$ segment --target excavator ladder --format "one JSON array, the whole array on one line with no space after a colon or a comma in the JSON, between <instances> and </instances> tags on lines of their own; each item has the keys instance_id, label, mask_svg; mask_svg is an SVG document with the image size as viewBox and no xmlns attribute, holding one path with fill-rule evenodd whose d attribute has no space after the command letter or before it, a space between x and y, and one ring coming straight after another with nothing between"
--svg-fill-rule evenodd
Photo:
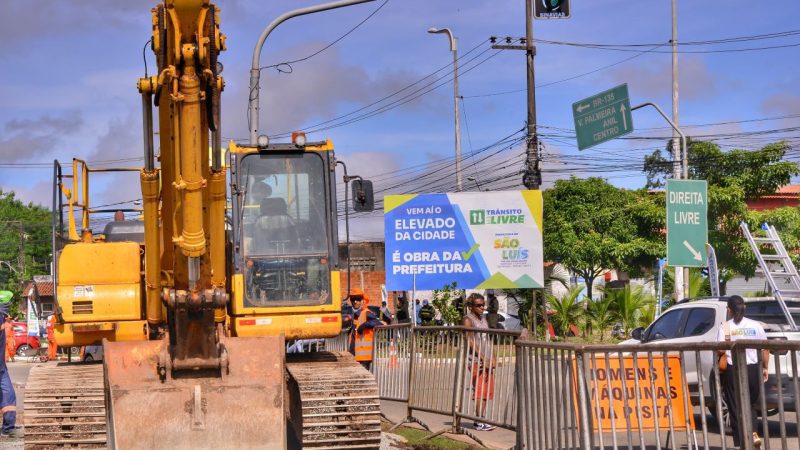
<instances>
[{"instance_id":1,"label":"excavator ladder","mask_svg":"<svg viewBox=\"0 0 800 450\"><path fill-rule=\"evenodd\" d=\"M753 252L774 296L782 310L792 331L799 331L792 314L800 312L800 308L788 308L785 299L800 299L800 275L797 270L783 244L774 226L764 223L761 228L767 236L753 236L746 222L742 221L740 226ZM771 246L775 253L762 253L761 246Z\"/></svg>"}]
</instances>

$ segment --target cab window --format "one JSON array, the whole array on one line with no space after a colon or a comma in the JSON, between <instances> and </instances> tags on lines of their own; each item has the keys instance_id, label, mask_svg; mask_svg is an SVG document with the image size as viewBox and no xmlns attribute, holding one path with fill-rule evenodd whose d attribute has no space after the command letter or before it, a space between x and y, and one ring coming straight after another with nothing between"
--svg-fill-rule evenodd
<instances>
[{"instance_id":1,"label":"cab window","mask_svg":"<svg viewBox=\"0 0 800 450\"><path fill-rule=\"evenodd\" d=\"M652 324L647 334L647 341L654 341L674 338L678 336L679 327L686 311L685 309L668 311Z\"/></svg>"},{"instance_id":2,"label":"cab window","mask_svg":"<svg viewBox=\"0 0 800 450\"><path fill-rule=\"evenodd\" d=\"M330 227L327 208L326 165L320 155L312 152L292 154L280 153L273 154L263 153L244 156L239 172L242 176L241 185L246 187L241 214L243 255L245 259L245 307L254 307L312 305L330 303Z\"/></svg>"},{"instance_id":3,"label":"cab window","mask_svg":"<svg viewBox=\"0 0 800 450\"><path fill-rule=\"evenodd\" d=\"M684 329L683 336L686 337L703 335L714 327L716 315L716 311L711 308L697 308L690 310Z\"/></svg>"}]
</instances>

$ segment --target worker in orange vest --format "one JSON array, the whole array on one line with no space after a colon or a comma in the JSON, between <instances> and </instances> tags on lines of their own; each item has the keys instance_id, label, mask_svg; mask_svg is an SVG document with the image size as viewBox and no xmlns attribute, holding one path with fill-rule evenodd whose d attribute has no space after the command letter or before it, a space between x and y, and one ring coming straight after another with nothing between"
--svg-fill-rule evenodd
<instances>
[{"instance_id":1,"label":"worker in orange vest","mask_svg":"<svg viewBox=\"0 0 800 450\"><path fill-rule=\"evenodd\" d=\"M6 316L5 323L1 326L4 331L6 340L5 357L6 362L15 362L16 345L13 326L12 320L11 316Z\"/></svg>"},{"instance_id":2,"label":"worker in orange vest","mask_svg":"<svg viewBox=\"0 0 800 450\"><path fill-rule=\"evenodd\" d=\"M57 345L55 337L55 333L54 329L55 323L55 315L50 315L47 321L47 331L48 353L48 360L55 360L57 357Z\"/></svg>"},{"instance_id":3,"label":"worker in orange vest","mask_svg":"<svg viewBox=\"0 0 800 450\"><path fill-rule=\"evenodd\" d=\"M372 362L373 345L374 335L374 327L378 326L383 324L376 315L368 307L369 300L363 291L359 289L352 289L349 297L353 308L353 325L350 332L349 349L350 353L354 355L356 360L369 370Z\"/></svg>"}]
</instances>

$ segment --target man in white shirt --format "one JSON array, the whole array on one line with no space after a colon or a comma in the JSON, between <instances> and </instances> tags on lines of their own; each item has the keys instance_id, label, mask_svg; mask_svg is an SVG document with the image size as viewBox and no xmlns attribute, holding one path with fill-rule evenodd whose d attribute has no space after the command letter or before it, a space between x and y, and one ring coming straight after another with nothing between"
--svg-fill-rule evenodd
<instances>
[{"instance_id":1,"label":"man in white shirt","mask_svg":"<svg viewBox=\"0 0 800 450\"><path fill-rule=\"evenodd\" d=\"M729 342L739 340L767 340L764 329L759 322L744 317L745 309L744 298L735 295L729 298L727 303L728 315L732 318L725 322L718 332L718 342ZM741 421L742 407L735 392L737 376L731 351L719 353L719 359L725 358L727 362L727 367L721 374L723 394L728 406L735 447L741 446ZM760 386L768 379L769 352L763 349L760 362L757 348L745 349L746 363L746 374L741 375L747 377L751 405L757 403L760 393ZM756 409L752 407L751 416L751 427L753 441L755 448L761 448L761 440L757 433L757 418Z\"/></svg>"}]
</instances>

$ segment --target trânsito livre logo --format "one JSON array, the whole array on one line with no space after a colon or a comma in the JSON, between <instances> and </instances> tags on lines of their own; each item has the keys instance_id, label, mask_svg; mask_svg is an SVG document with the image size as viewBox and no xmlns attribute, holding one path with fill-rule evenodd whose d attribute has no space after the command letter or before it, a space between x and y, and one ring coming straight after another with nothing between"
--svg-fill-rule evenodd
<instances>
[{"instance_id":1,"label":"tr\u00e2nsito livre logo","mask_svg":"<svg viewBox=\"0 0 800 450\"><path fill-rule=\"evenodd\" d=\"M469 210L469 221L470 225L494 225L517 224L523 224L525 217L523 210L521 209L509 208L511 209L493 209Z\"/></svg>"}]
</instances>

